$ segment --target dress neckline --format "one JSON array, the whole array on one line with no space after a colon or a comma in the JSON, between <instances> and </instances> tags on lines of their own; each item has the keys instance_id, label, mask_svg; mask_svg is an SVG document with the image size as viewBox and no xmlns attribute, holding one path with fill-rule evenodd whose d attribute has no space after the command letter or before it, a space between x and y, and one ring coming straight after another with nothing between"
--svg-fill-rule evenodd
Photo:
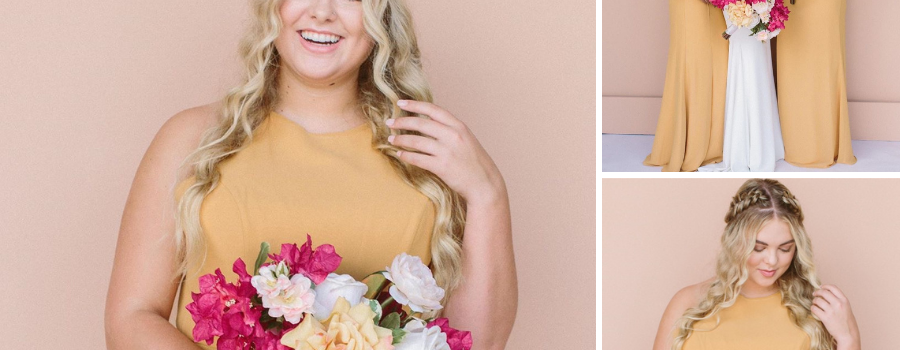
<instances>
[{"instance_id":1,"label":"dress neckline","mask_svg":"<svg viewBox=\"0 0 900 350\"><path fill-rule=\"evenodd\" d=\"M321 137L325 138L332 137L336 137L344 135L352 135L369 129L369 123L365 122L352 128L340 131L325 133L314 133L310 132L300 125L277 112L272 111L270 116L281 120L286 123L289 124L294 128L298 130L302 133L314 137Z\"/></svg>"},{"instance_id":2,"label":"dress neckline","mask_svg":"<svg viewBox=\"0 0 900 350\"><path fill-rule=\"evenodd\" d=\"M739 294L739 298L740 297L744 299L753 301L758 300L763 300L770 299L776 296L780 299L782 295L780 291L776 291L775 293L765 296L752 298L744 296L743 294Z\"/></svg>"}]
</instances>

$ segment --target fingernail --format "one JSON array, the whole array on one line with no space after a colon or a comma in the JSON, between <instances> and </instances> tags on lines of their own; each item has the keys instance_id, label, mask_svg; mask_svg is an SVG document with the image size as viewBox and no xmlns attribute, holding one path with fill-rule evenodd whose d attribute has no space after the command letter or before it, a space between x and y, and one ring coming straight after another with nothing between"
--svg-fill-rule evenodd
<instances>
[{"instance_id":1,"label":"fingernail","mask_svg":"<svg viewBox=\"0 0 900 350\"><path fill-rule=\"evenodd\" d=\"M406 106L408 103L408 101L404 100L399 100L397 103L397 105L403 107L401 106Z\"/></svg>"},{"instance_id":2,"label":"fingernail","mask_svg":"<svg viewBox=\"0 0 900 350\"><path fill-rule=\"evenodd\" d=\"M394 120L392 117L391 119L387 119L385 122L386 125L391 126L393 125L394 121Z\"/></svg>"},{"instance_id":3,"label":"fingernail","mask_svg":"<svg viewBox=\"0 0 900 350\"><path fill-rule=\"evenodd\" d=\"M387 140L388 140L389 143L393 143L393 141L395 137L394 135L390 135Z\"/></svg>"},{"instance_id":4,"label":"fingernail","mask_svg":"<svg viewBox=\"0 0 900 350\"><path fill-rule=\"evenodd\" d=\"M401 155L402 155L403 151L399 151L398 149L397 154L398 159Z\"/></svg>"}]
</instances>

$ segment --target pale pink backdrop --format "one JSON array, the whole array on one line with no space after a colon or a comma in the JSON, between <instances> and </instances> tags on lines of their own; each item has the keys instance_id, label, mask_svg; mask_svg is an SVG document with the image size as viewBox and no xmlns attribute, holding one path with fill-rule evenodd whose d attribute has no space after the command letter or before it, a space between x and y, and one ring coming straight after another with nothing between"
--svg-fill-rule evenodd
<instances>
[{"instance_id":1,"label":"pale pink backdrop","mask_svg":"<svg viewBox=\"0 0 900 350\"><path fill-rule=\"evenodd\" d=\"M0 296L2 349L103 349L103 308L121 214L134 172L150 140L165 120L180 110L216 100L237 80L237 41L246 21L247 1L4 1L0 15L0 115L0 237ZM519 271L520 306L509 349L547 349L565 334L571 348L595 347L595 154L596 80L595 2L586 0L410 1L426 69L437 101L469 125L504 174L510 192L516 257ZM556 314L578 322L548 321L546 311L551 304Z\"/></svg>"},{"instance_id":2,"label":"pale pink backdrop","mask_svg":"<svg viewBox=\"0 0 900 350\"><path fill-rule=\"evenodd\" d=\"M732 198L746 179L602 179L603 285L603 348L608 349L648 349L652 346L659 322L667 303L680 288L706 280L713 276L721 233L725 226L724 217ZM900 218L896 199L900 197L900 179L780 179L800 201L805 217L804 224L813 246L815 263L821 282L840 287L848 297L859 326L864 349L893 349L897 347L896 331L900 326L900 302L897 298L900 236Z\"/></svg>"},{"instance_id":3,"label":"pale pink backdrop","mask_svg":"<svg viewBox=\"0 0 900 350\"><path fill-rule=\"evenodd\" d=\"M607 1L603 2L602 72L603 132L622 134L654 134L661 105L669 41L669 1L656 0L652 1ZM876 0L846 0L846 74L852 139L900 141L900 70L895 63L900 55L900 42L895 34L900 31L900 21L895 20L896 13L900 13L900 1ZM791 23L788 19L785 30L790 30ZM702 1L698 0L676 0L681 1ZM790 8L788 0L784 3Z\"/></svg>"}]
</instances>

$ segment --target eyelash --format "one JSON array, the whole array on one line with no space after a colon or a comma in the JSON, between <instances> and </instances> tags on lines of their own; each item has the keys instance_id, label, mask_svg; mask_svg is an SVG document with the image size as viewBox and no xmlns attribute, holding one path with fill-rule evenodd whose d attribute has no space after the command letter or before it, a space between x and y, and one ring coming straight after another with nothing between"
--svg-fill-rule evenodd
<instances>
[{"instance_id":1,"label":"eyelash","mask_svg":"<svg viewBox=\"0 0 900 350\"><path fill-rule=\"evenodd\" d=\"M778 249L781 250L781 251L786 253L790 252L791 248L787 248L789 249ZM765 249L754 249L755 252L761 252Z\"/></svg>"}]
</instances>

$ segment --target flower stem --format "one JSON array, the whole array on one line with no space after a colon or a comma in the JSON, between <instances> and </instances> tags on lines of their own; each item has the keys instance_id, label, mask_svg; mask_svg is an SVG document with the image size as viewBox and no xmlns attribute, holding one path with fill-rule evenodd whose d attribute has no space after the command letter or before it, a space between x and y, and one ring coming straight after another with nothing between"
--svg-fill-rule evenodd
<instances>
[{"instance_id":1,"label":"flower stem","mask_svg":"<svg viewBox=\"0 0 900 350\"><path fill-rule=\"evenodd\" d=\"M388 306L390 302L394 301L393 297L390 297L387 299L382 303L381 304L382 310L385 310L387 306Z\"/></svg>"}]
</instances>

